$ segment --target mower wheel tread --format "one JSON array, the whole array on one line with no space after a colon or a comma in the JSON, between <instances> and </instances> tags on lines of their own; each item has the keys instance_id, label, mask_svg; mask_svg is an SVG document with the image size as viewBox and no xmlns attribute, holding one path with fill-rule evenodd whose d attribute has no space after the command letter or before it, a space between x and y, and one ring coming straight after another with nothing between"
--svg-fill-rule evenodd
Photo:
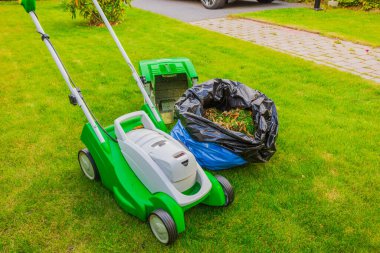
<instances>
[{"instance_id":1,"label":"mower wheel tread","mask_svg":"<svg viewBox=\"0 0 380 253\"><path fill-rule=\"evenodd\" d=\"M164 244L168 245L171 244L178 238L178 234L177 230L176 225L173 219L170 215L169 213L162 209L157 209L150 214L148 218L148 222L150 222L151 218L151 216L155 216L159 218L165 226L168 233L168 241ZM153 233L157 237L153 230L151 223L149 223L151 229Z\"/></svg>"},{"instance_id":2,"label":"mower wheel tread","mask_svg":"<svg viewBox=\"0 0 380 253\"><path fill-rule=\"evenodd\" d=\"M220 175L216 175L215 177L222 187L226 198L225 206L227 206L231 204L234 200L234 191L232 186L228 180L224 177Z\"/></svg>"},{"instance_id":3,"label":"mower wheel tread","mask_svg":"<svg viewBox=\"0 0 380 253\"><path fill-rule=\"evenodd\" d=\"M82 171L87 178L94 181L99 181L100 179L100 175L97 167L93 158L91 154L88 150L87 148L83 149L78 152L78 158L79 164L81 168ZM83 167L82 166L80 159L80 157L83 153L88 159L91 164L92 168L94 172L94 178L90 178L85 172Z\"/></svg>"}]
</instances>

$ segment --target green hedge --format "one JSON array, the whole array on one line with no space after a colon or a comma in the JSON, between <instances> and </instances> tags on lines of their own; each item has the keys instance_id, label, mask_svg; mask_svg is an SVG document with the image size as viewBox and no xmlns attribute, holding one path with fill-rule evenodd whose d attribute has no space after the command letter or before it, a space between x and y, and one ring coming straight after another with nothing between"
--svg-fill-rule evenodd
<instances>
[{"instance_id":1,"label":"green hedge","mask_svg":"<svg viewBox=\"0 0 380 253\"><path fill-rule=\"evenodd\" d=\"M380 9L380 0L360 0L360 1L362 5L363 9L367 10L375 8L378 9Z\"/></svg>"},{"instance_id":2,"label":"green hedge","mask_svg":"<svg viewBox=\"0 0 380 253\"><path fill-rule=\"evenodd\" d=\"M354 7L358 6L363 8L364 10L377 9L375 8L379 9L380 7L380 0L338 0L339 4L339 6L346 7Z\"/></svg>"},{"instance_id":3,"label":"green hedge","mask_svg":"<svg viewBox=\"0 0 380 253\"><path fill-rule=\"evenodd\" d=\"M338 0L339 4L339 6L346 7L348 7L359 6L360 4L359 0Z\"/></svg>"},{"instance_id":4,"label":"green hedge","mask_svg":"<svg viewBox=\"0 0 380 253\"><path fill-rule=\"evenodd\" d=\"M380 9L380 0L336 0L339 2L339 6L344 7L361 7L363 10ZM285 0L283 1L292 2L303 2L310 3L314 2L314 0ZM323 1L327 4L328 0L322 0L323 3Z\"/></svg>"}]
</instances>

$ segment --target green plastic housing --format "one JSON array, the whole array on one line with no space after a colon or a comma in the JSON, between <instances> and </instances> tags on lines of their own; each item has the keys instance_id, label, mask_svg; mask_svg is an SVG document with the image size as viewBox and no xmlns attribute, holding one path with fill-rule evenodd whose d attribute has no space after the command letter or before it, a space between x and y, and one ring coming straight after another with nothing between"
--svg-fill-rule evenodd
<instances>
[{"instance_id":1,"label":"green plastic housing","mask_svg":"<svg viewBox=\"0 0 380 253\"><path fill-rule=\"evenodd\" d=\"M106 141L102 144L100 143L90 124L88 122L84 127L81 136L82 141L91 153L99 172L101 179L103 185L114 194L116 200L122 209L144 221L146 220L151 212L157 209L163 209L171 215L176 224L178 233L184 232L185 228L184 212L190 208L200 203L212 206L223 206L226 202L226 198L223 190L221 186L214 176L210 173L205 171L212 185L210 192L202 198L191 204L186 206L180 206L173 198L166 194L161 192L157 193L151 193L138 178L128 164L122 154L118 143L114 142L106 135L102 133ZM141 117L135 117L121 124L125 132L129 131L141 125ZM154 116L148 105L144 104L141 109L147 113L157 128L163 131L168 131L164 123L156 121ZM199 185L195 184L191 189L187 190L184 194L191 195L196 193L199 189ZM115 137L114 126L112 125L105 129L112 137Z\"/></svg>"},{"instance_id":2,"label":"green plastic housing","mask_svg":"<svg viewBox=\"0 0 380 253\"><path fill-rule=\"evenodd\" d=\"M198 77L192 62L187 58L171 58L147 60L143 60L139 62L139 68L145 89L149 95L152 101L158 109L161 114L163 119L166 124L172 123L174 120L174 104L183 93L189 88L197 84Z\"/></svg>"},{"instance_id":3,"label":"green plastic housing","mask_svg":"<svg viewBox=\"0 0 380 253\"><path fill-rule=\"evenodd\" d=\"M35 11L36 7L36 0L21 0L21 4L24 8L27 13L32 12L30 11Z\"/></svg>"}]
</instances>

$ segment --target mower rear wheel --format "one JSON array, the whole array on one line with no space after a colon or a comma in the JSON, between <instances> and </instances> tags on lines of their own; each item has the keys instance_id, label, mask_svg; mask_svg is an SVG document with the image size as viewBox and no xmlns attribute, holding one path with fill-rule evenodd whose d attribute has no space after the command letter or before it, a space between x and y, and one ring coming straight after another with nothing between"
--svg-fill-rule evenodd
<instances>
[{"instance_id":1,"label":"mower rear wheel","mask_svg":"<svg viewBox=\"0 0 380 253\"><path fill-rule=\"evenodd\" d=\"M226 200L225 205L223 206L227 206L231 204L234 200L234 191L232 186L228 180L224 177L220 175L216 175L215 177L222 187L223 189Z\"/></svg>"},{"instance_id":2,"label":"mower rear wheel","mask_svg":"<svg viewBox=\"0 0 380 253\"><path fill-rule=\"evenodd\" d=\"M170 215L170 214L165 211L162 209L157 209L150 214L148 218L148 221L151 229L156 238L162 243L168 245L172 243L177 239L178 235L176 225L173 219Z\"/></svg>"},{"instance_id":3,"label":"mower rear wheel","mask_svg":"<svg viewBox=\"0 0 380 253\"><path fill-rule=\"evenodd\" d=\"M78 152L78 160L82 171L87 178L93 181L98 181L100 178L99 172L94 160L92 156L88 150L87 149L83 149Z\"/></svg>"}]
</instances>

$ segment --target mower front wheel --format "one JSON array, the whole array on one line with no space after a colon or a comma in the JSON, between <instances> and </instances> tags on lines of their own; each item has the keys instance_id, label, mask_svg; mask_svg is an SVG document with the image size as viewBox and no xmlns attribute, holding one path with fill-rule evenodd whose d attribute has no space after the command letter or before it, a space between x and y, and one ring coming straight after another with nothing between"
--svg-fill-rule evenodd
<instances>
[{"instance_id":1,"label":"mower front wheel","mask_svg":"<svg viewBox=\"0 0 380 253\"><path fill-rule=\"evenodd\" d=\"M173 219L170 215L170 214L165 211L162 209L158 209L154 211L149 215L148 220L151 230L157 239L162 243L168 245L172 243L177 239L178 235L176 225Z\"/></svg>"},{"instance_id":2,"label":"mower front wheel","mask_svg":"<svg viewBox=\"0 0 380 253\"><path fill-rule=\"evenodd\" d=\"M219 183L222 187L225 197L226 200L224 206L227 206L231 204L234 200L234 191L232 186L228 180L224 177L220 175L216 175L215 177Z\"/></svg>"},{"instance_id":3,"label":"mower front wheel","mask_svg":"<svg viewBox=\"0 0 380 253\"><path fill-rule=\"evenodd\" d=\"M83 149L78 152L78 160L82 171L87 178L93 181L98 181L100 178L99 172L94 160L92 156L88 150L87 149Z\"/></svg>"}]
</instances>

